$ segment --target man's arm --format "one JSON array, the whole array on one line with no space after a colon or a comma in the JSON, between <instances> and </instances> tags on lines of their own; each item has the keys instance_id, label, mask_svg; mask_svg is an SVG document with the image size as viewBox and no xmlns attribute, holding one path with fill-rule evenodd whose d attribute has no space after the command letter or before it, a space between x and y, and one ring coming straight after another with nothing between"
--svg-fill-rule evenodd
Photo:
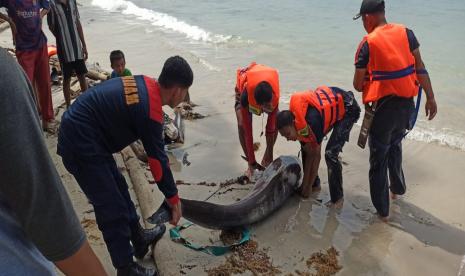
<instances>
[{"instance_id":1,"label":"man's arm","mask_svg":"<svg viewBox=\"0 0 465 276\"><path fill-rule=\"evenodd\" d=\"M304 175L302 183L302 188L301 193L302 197L307 198L309 197L312 191L312 186L318 174L319 165L321 158L321 144L313 145L310 143L306 143L303 147L304 152L305 151L306 155L304 171Z\"/></svg>"},{"instance_id":2,"label":"man's arm","mask_svg":"<svg viewBox=\"0 0 465 276\"><path fill-rule=\"evenodd\" d=\"M240 110L242 114L242 122L244 133L245 142L249 167L250 169L256 162L255 155L253 147L253 134L252 127L251 114L246 107L242 106L241 105Z\"/></svg>"},{"instance_id":3,"label":"man's arm","mask_svg":"<svg viewBox=\"0 0 465 276\"><path fill-rule=\"evenodd\" d=\"M369 49L368 42L367 44L365 37L360 43L356 52L355 56L355 60L354 64L356 69L354 75L353 81L353 85L356 90L360 92L363 92L363 88L365 80L367 69L366 70L369 60Z\"/></svg>"},{"instance_id":4,"label":"man's arm","mask_svg":"<svg viewBox=\"0 0 465 276\"><path fill-rule=\"evenodd\" d=\"M42 10L41 8L40 15L41 19L42 19L48 14L49 10L50 9L47 9L43 8Z\"/></svg>"},{"instance_id":5,"label":"man's arm","mask_svg":"<svg viewBox=\"0 0 465 276\"><path fill-rule=\"evenodd\" d=\"M97 257L90 246L87 240L85 242L76 253L69 257L63 260L57 261L56 260L55 264L65 275L70 276L88 275L91 276L103 276L107 275L101 263L99 262Z\"/></svg>"},{"instance_id":6,"label":"man's arm","mask_svg":"<svg viewBox=\"0 0 465 276\"><path fill-rule=\"evenodd\" d=\"M50 8L50 4L48 0L41 0L40 3L42 10L41 8L40 15L41 19L43 19L45 15L46 16L49 11Z\"/></svg>"},{"instance_id":7,"label":"man's arm","mask_svg":"<svg viewBox=\"0 0 465 276\"><path fill-rule=\"evenodd\" d=\"M266 128L266 148L263 159L261 165L265 167L267 167L273 160L273 151L274 147L277 137L278 132L276 128L276 119L278 111L279 111L277 106L274 111L268 115L267 123Z\"/></svg>"},{"instance_id":8,"label":"man's arm","mask_svg":"<svg viewBox=\"0 0 465 276\"><path fill-rule=\"evenodd\" d=\"M424 90L427 97L427 101L425 105L425 110L429 120L432 120L436 116L437 112L437 104L436 104L433 90L432 86L431 81L427 72L424 64L422 60L419 48L412 51L412 53L415 59L415 65L417 73L417 77L421 85Z\"/></svg>"},{"instance_id":9,"label":"man's arm","mask_svg":"<svg viewBox=\"0 0 465 276\"><path fill-rule=\"evenodd\" d=\"M176 225L181 217L182 216L181 203L178 195L178 191L171 171L169 167L169 161L164 149L163 128L162 124L151 119L147 119L147 123L141 131L141 140L147 153L149 166L152 174L160 190L164 195L172 210L172 216L171 224Z\"/></svg>"},{"instance_id":10,"label":"man's arm","mask_svg":"<svg viewBox=\"0 0 465 276\"><path fill-rule=\"evenodd\" d=\"M47 21L49 29L54 36L57 37L56 20L56 15L53 8L52 7L47 15Z\"/></svg>"},{"instance_id":11,"label":"man's arm","mask_svg":"<svg viewBox=\"0 0 465 276\"><path fill-rule=\"evenodd\" d=\"M355 89L360 92L363 92L363 88L365 80L365 78L367 70L366 68L356 68L355 71L353 81L354 90Z\"/></svg>"},{"instance_id":12,"label":"man's arm","mask_svg":"<svg viewBox=\"0 0 465 276\"><path fill-rule=\"evenodd\" d=\"M12 19L8 16L2 13L0 13L0 18L9 23L12 32L13 44L14 45L16 45L16 37L17 31L16 26Z\"/></svg>"},{"instance_id":13,"label":"man's arm","mask_svg":"<svg viewBox=\"0 0 465 276\"><path fill-rule=\"evenodd\" d=\"M76 3L74 3L76 6L76 24L78 32L82 45L82 49L84 57L84 61L88 59L88 53L84 35L82 26L78 10Z\"/></svg>"}]
</instances>

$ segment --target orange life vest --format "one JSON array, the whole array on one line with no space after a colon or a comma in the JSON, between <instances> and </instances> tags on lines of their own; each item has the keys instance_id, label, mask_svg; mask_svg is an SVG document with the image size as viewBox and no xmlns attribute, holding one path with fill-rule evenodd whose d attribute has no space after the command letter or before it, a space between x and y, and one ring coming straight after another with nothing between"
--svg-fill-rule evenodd
<instances>
[{"instance_id":1,"label":"orange life vest","mask_svg":"<svg viewBox=\"0 0 465 276\"><path fill-rule=\"evenodd\" d=\"M293 114L295 118L294 124L298 135L298 140L304 142L317 143L315 134L308 125L305 117L307 112L308 106L310 105L319 111L324 121L323 126L324 127L323 131L325 135L330 131L334 124L343 118L345 113L344 101L343 100L342 95L334 92L327 86L320 86L314 91L297 92L290 96L290 110Z\"/></svg>"},{"instance_id":2,"label":"orange life vest","mask_svg":"<svg viewBox=\"0 0 465 276\"><path fill-rule=\"evenodd\" d=\"M249 107L249 111L254 114L259 115L263 112L262 108L258 105L255 99L254 94L255 89L258 84L264 81L268 82L272 88L273 92L272 103L273 110L278 106L279 102L280 93L279 88L279 79L277 70L271 67L270 67L252 62L248 67L237 70L237 75L236 88L241 95L245 91L247 91L248 101Z\"/></svg>"},{"instance_id":3,"label":"orange life vest","mask_svg":"<svg viewBox=\"0 0 465 276\"><path fill-rule=\"evenodd\" d=\"M410 50L407 34L405 26L397 24L387 24L377 28L363 39L367 41L369 48L369 62L367 67L368 77L363 90L363 102L367 103L376 101L386 96L391 95L408 98L416 96L418 92L418 84L415 72L415 59Z\"/></svg>"},{"instance_id":4,"label":"orange life vest","mask_svg":"<svg viewBox=\"0 0 465 276\"><path fill-rule=\"evenodd\" d=\"M57 48L55 46L51 45L50 44L47 48L48 52L48 57L50 58L52 56L57 54Z\"/></svg>"}]
</instances>

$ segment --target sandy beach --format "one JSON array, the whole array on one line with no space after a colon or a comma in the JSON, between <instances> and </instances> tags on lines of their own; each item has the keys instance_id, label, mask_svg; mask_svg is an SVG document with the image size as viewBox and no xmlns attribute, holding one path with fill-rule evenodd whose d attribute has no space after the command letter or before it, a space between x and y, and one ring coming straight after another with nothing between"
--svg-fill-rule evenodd
<instances>
[{"instance_id":1,"label":"sandy beach","mask_svg":"<svg viewBox=\"0 0 465 276\"><path fill-rule=\"evenodd\" d=\"M378 220L370 199L368 180L368 149L362 150L355 145L359 129L356 125L342 155L345 200L343 208L338 211L326 208L323 203L329 200L326 166L323 160L319 172L322 182L322 191L306 200L295 195L278 211L261 223L249 227L253 238L261 248L266 248L273 263L285 275L298 275L295 270L313 272L307 268L305 261L314 253L334 246L339 253L339 264L343 267L337 275L465 275L465 187L464 182L465 152L443 146L404 139L404 170L407 181L407 195L391 203L391 221L387 225ZM99 62L102 67L110 71L108 53L124 43L127 65L134 74L158 75L165 59L177 53L188 60L194 70L194 84L190 90L191 100L198 105L194 110L208 117L186 123L186 141L184 146L175 150L177 157L187 154L188 166L173 157L170 158L175 179L190 183L198 183L203 181L216 183L239 176L245 171L247 164L239 157L242 153L237 136L237 125L233 108L235 67L225 70L211 70L189 52L181 52L164 41L153 41L139 25L114 28L111 21L100 19L90 11L81 15L89 52L89 60ZM163 275L207 275L206 271L225 262L225 257L215 257L188 249L170 240L166 233L161 245L155 248L156 261ZM73 177L66 172L56 151L56 136L46 135L49 150L80 218L85 226L91 244L111 275L115 273L99 231L92 222L93 218L91 208ZM233 202L247 194L252 185L232 185L228 190L219 190L209 201L224 204ZM179 185L180 197L191 199L204 200L217 190L219 186L189 185ZM200 244L218 243L220 232L194 226L183 232L186 237ZM298 155L298 142L288 142L278 136L274 155ZM254 139L262 145L256 154L260 162L265 146L265 137L258 137L262 127L262 119L254 116ZM0 32L0 47L11 47L10 31ZM124 172L125 168L121 155L117 155L118 164ZM47 31L49 42L54 45L54 37ZM161 193L155 188L153 197L160 198ZM92 24L98 24L99 28L92 28Z\"/></svg>"}]
</instances>

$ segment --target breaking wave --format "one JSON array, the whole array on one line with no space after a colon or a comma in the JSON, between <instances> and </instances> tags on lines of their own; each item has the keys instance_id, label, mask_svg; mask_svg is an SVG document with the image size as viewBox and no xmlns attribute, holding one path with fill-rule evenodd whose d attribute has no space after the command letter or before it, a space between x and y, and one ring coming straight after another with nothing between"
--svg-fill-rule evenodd
<instances>
[{"instance_id":1,"label":"breaking wave","mask_svg":"<svg viewBox=\"0 0 465 276\"><path fill-rule=\"evenodd\" d=\"M240 38L236 36L228 35L214 34L197 26L191 25L176 18L171 15L140 7L130 1L120 0L92 0L92 5L96 6L111 12L119 12L124 15L132 15L141 20L149 21L154 26L159 27L166 31L173 31L184 35L188 38L197 41L213 43L225 43L232 40L239 40Z\"/></svg>"}]
</instances>

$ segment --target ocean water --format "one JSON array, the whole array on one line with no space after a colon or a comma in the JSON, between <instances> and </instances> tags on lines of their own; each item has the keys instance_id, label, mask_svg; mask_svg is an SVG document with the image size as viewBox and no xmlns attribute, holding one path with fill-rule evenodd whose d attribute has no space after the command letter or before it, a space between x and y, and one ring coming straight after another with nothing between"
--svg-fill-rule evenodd
<instances>
[{"instance_id":1,"label":"ocean water","mask_svg":"<svg viewBox=\"0 0 465 276\"><path fill-rule=\"evenodd\" d=\"M365 34L361 20L353 21L352 17L359 11L360 0L294 0L284 1L270 0L266 1L250 0L227 1L197 0L84 0L81 15L89 7L101 9L103 13L111 14L118 24L132 24L139 23L158 39L170 40L176 49L188 52L195 56L206 69L233 76L235 69L254 61L279 68L282 94L281 108L286 109L290 93L316 87L320 85L337 86L347 90L353 90L352 84L354 55L359 42ZM434 121L429 122L425 119L423 104L417 125L407 138L430 143L437 143L465 151L465 58L463 52L465 48L465 0L411 0L407 1L393 0L386 3L387 18L389 22L402 23L414 31L420 43L420 50L432 80L439 111Z\"/></svg>"}]
</instances>

